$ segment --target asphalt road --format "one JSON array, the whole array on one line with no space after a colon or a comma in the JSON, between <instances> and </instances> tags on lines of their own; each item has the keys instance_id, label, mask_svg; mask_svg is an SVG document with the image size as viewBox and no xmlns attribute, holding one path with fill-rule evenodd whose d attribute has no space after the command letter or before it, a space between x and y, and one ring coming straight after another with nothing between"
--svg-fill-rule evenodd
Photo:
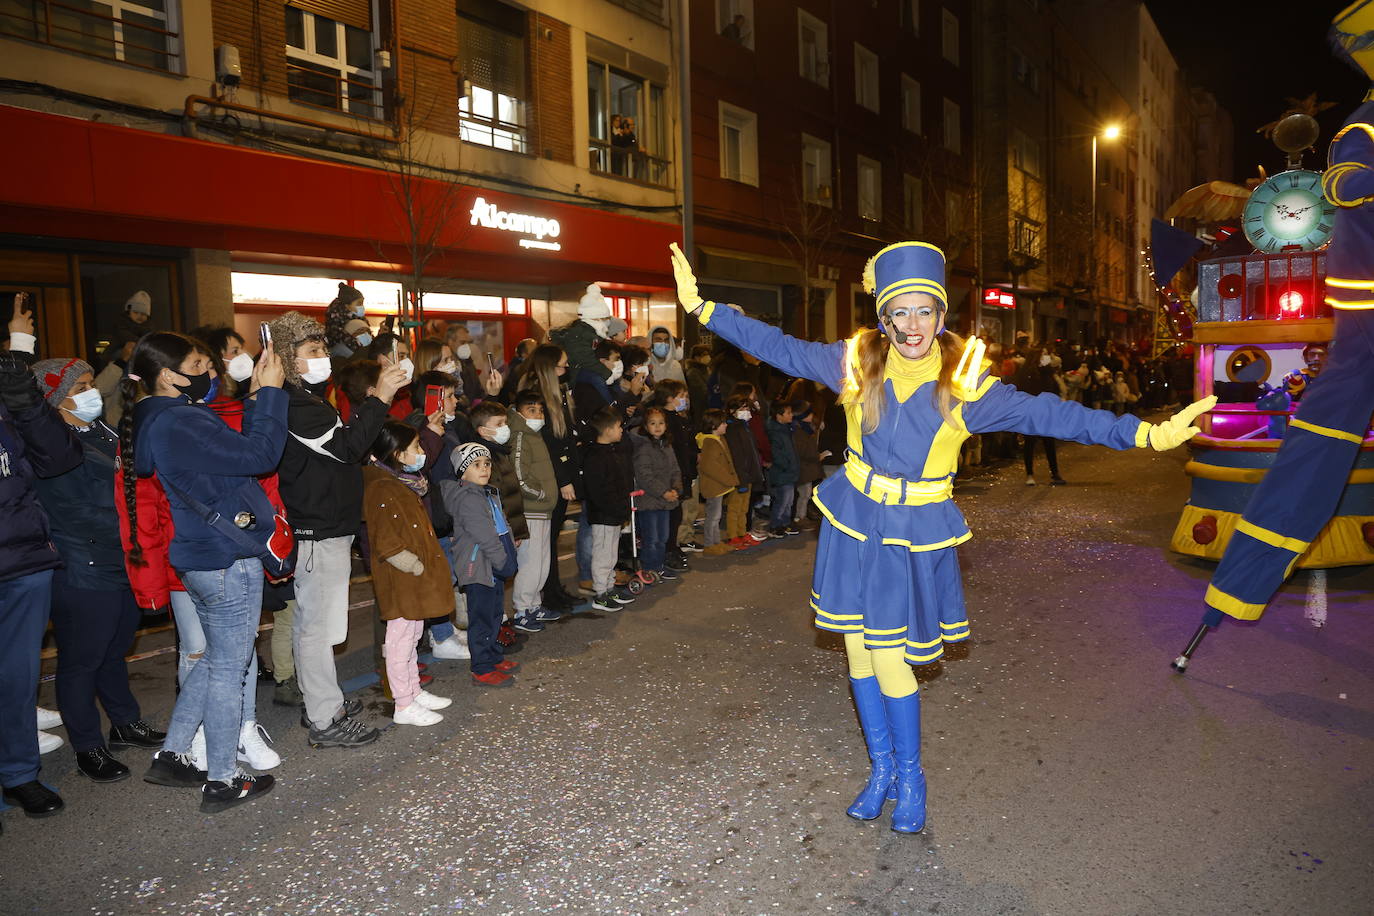
<instances>
[{"instance_id":1,"label":"asphalt road","mask_svg":"<svg viewBox=\"0 0 1374 916\"><path fill-rule=\"evenodd\" d=\"M938 664L921 669L930 821L920 837L844 816L868 764L848 693L840 640L812 629L806 605L814 534L720 560L696 559L694 572L617 615L581 615L529 640L515 689L483 692L469 685L464 663L435 662L433 691L456 699L436 728L390 728L376 746L356 751L310 751L292 710L272 706L264 688L259 712L284 758L275 792L254 804L212 817L198 814L195 793L130 781L98 787L75 774L67 748L46 757L43 777L63 792L68 810L43 822L4 812L0 854L0 913L550 913L1369 914L1374 860L1374 569L1331 571L1326 625L1319 630L1303 619L1309 576L1299 573L1258 625L1226 625L1205 643L1186 677L1167 667L1197 622L1210 567L1169 554L1165 545L1186 491L1181 454L1113 453L1071 446L1060 451L1069 487L1026 487L1016 465L974 476L955 493L976 534L961 550L973 636ZM134 663L135 685L151 721L167 721L174 655ZM369 606L358 607L340 670L351 677L371 669ZM371 716L383 722L389 709L375 689L362 690ZM145 757L119 753L139 774ZM367 601L366 584L354 586L355 605Z\"/></svg>"}]
</instances>

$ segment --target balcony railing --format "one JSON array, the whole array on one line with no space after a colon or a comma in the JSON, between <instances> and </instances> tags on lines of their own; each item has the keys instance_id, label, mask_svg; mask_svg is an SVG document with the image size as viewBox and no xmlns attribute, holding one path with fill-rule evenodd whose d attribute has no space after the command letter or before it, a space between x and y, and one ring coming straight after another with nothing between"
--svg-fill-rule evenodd
<instances>
[{"instance_id":1,"label":"balcony railing","mask_svg":"<svg viewBox=\"0 0 1374 916\"><path fill-rule=\"evenodd\" d=\"M339 71L287 58L288 97L293 101L318 108L342 112L373 120L383 120L384 112L381 91L373 82L346 78Z\"/></svg>"},{"instance_id":2,"label":"balcony railing","mask_svg":"<svg viewBox=\"0 0 1374 916\"><path fill-rule=\"evenodd\" d=\"M617 146L592 137L589 141L590 170L661 187L670 187L671 164L669 160L656 157L636 148Z\"/></svg>"},{"instance_id":3,"label":"balcony railing","mask_svg":"<svg viewBox=\"0 0 1374 916\"><path fill-rule=\"evenodd\" d=\"M35 42L95 57L162 72L179 72L180 42L179 34L156 25L150 16L146 23L85 9L52 0L12 0L0 5L0 36Z\"/></svg>"}]
</instances>

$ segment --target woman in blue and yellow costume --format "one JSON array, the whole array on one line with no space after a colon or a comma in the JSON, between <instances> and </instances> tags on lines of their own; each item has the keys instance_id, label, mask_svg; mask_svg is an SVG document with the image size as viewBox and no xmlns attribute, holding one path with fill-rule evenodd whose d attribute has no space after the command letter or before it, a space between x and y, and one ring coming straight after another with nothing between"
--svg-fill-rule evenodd
<instances>
[{"instance_id":1,"label":"woman in blue and yellow costume","mask_svg":"<svg viewBox=\"0 0 1374 916\"><path fill-rule=\"evenodd\" d=\"M951 496L960 445L970 434L1013 431L1123 449L1148 445L1160 450L1177 447L1197 432L1191 421L1215 400L1198 402L1159 426L1062 401L1053 395L1028 396L986 374L981 340L965 343L946 329L945 255L933 245L913 241L891 245L878 252L865 269L865 288L876 296L878 329L863 329L848 340L829 344L797 340L732 308L701 300L691 267L676 245L670 247L680 303L710 331L785 372L821 383L840 393L849 425L845 469L821 484L814 498L823 515L810 596L817 627L844 635L851 686L872 765L869 780L847 813L865 821L879 817L887 800L895 800L891 828L904 833L920 832L925 822L925 780L920 761L920 713L918 687L911 666L934 662L947 644L968 638L969 629L955 547L972 536Z\"/></svg>"}]
</instances>

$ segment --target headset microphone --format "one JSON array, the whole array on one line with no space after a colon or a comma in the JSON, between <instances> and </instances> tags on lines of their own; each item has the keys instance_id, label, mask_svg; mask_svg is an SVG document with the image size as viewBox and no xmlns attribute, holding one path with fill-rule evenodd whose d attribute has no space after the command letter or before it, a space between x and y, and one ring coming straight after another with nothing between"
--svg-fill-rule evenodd
<instances>
[{"instance_id":1,"label":"headset microphone","mask_svg":"<svg viewBox=\"0 0 1374 916\"><path fill-rule=\"evenodd\" d=\"M910 336L895 326L895 325L890 319L886 317L881 321L893 330L893 336L898 344L906 344Z\"/></svg>"}]
</instances>

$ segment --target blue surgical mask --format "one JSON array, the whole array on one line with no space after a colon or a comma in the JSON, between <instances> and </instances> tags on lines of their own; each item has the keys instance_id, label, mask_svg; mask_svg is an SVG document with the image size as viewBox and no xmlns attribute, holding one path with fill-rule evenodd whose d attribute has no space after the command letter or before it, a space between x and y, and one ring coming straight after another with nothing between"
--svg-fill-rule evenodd
<instances>
[{"instance_id":1,"label":"blue surgical mask","mask_svg":"<svg viewBox=\"0 0 1374 916\"><path fill-rule=\"evenodd\" d=\"M359 347L366 347L372 342L373 338L370 333L364 333L357 335L355 339Z\"/></svg>"},{"instance_id":2,"label":"blue surgical mask","mask_svg":"<svg viewBox=\"0 0 1374 916\"><path fill-rule=\"evenodd\" d=\"M103 412L103 398L99 390L93 388L80 393L72 395L71 399L74 403L74 408L67 411L81 421L88 424L100 417Z\"/></svg>"},{"instance_id":3,"label":"blue surgical mask","mask_svg":"<svg viewBox=\"0 0 1374 916\"><path fill-rule=\"evenodd\" d=\"M355 317L360 319L365 318L365 308L364 303L360 302L352 307L352 313Z\"/></svg>"},{"instance_id":4,"label":"blue surgical mask","mask_svg":"<svg viewBox=\"0 0 1374 916\"><path fill-rule=\"evenodd\" d=\"M670 350L670 342L657 342L652 344L652 349L655 357L661 360L668 357Z\"/></svg>"},{"instance_id":5,"label":"blue surgical mask","mask_svg":"<svg viewBox=\"0 0 1374 916\"><path fill-rule=\"evenodd\" d=\"M404 464L403 469L408 472L412 473L417 472L424 467L426 457L424 453L421 453L414 464Z\"/></svg>"}]
</instances>

